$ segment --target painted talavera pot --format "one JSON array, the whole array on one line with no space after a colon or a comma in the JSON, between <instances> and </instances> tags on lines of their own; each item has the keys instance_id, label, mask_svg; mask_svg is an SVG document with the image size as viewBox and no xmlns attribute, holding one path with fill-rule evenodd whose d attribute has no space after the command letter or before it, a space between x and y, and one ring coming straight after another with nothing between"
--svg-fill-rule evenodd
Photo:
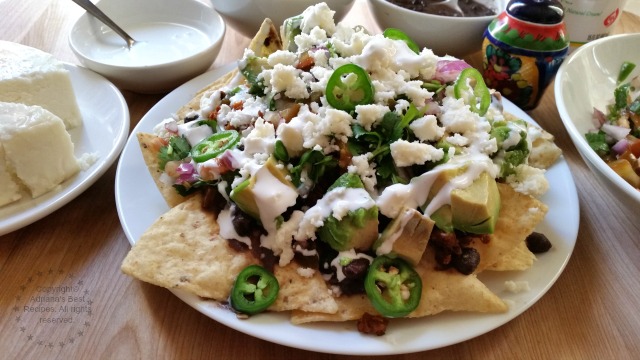
<instances>
[{"instance_id":1,"label":"painted talavera pot","mask_svg":"<svg viewBox=\"0 0 640 360\"><path fill-rule=\"evenodd\" d=\"M528 110L536 107L545 89L550 83L569 50L569 40L566 35L563 6L557 0L511 0L504 11L490 23L484 33L482 48L483 60L483 76L487 85L495 89L522 109Z\"/></svg>"}]
</instances>

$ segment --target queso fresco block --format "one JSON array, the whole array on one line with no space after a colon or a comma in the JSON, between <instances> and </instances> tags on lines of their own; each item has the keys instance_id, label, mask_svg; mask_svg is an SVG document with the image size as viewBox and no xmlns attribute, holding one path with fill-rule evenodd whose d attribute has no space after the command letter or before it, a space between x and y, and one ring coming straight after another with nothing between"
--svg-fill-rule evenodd
<instances>
[{"instance_id":1,"label":"queso fresco block","mask_svg":"<svg viewBox=\"0 0 640 360\"><path fill-rule=\"evenodd\" d=\"M52 190L65 180L76 174L80 169L78 162L74 155L74 146L62 120L51 112L39 106L31 106L15 103L0 103L0 179L4 185L0 189L0 206L21 198L20 187L26 187L34 198Z\"/></svg>"},{"instance_id":2,"label":"queso fresco block","mask_svg":"<svg viewBox=\"0 0 640 360\"><path fill-rule=\"evenodd\" d=\"M37 49L16 43L5 41L0 41L0 101L42 106L62 119L67 129L75 128L81 125L82 120L79 108L77 104L69 74L62 63L49 54Z\"/></svg>"}]
</instances>

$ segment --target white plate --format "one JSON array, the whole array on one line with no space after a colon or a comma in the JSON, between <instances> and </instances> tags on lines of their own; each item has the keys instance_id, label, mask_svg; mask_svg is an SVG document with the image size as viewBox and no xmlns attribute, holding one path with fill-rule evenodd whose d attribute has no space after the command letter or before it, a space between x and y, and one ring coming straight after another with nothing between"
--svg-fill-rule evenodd
<instances>
[{"instance_id":1,"label":"white plate","mask_svg":"<svg viewBox=\"0 0 640 360\"><path fill-rule=\"evenodd\" d=\"M359 355L375 355L409 353L442 347L461 342L488 332L510 321L534 304L554 283L565 267L573 250L577 235L579 222L579 203L573 179L565 160L562 158L546 172L550 183L550 189L543 199L550 209L544 221L537 230L546 234L555 247L541 256L529 271L491 274L482 274L481 279L498 295L512 304L509 311L502 314L445 313L420 319L395 319L391 321L386 335L381 337L359 334L353 322L296 326L290 324L287 314L264 313L246 320L240 320L231 312L222 308L215 303L181 291L173 291L176 296L207 316L238 331L272 342L297 348L320 352ZM154 220L168 210L167 206L148 172L142 157L136 137L132 136L124 148L116 174L116 203L123 228L132 245ZM166 118L191 99L198 90L228 71L228 66L204 74L181 86L157 103L142 119L133 131L133 135L139 131L150 132L155 124ZM531 291L515 294L504 291L505 280L527 280ZM505 101L505 109L517 116L532 121L529 116L510 102Z\"/></svg>"},{"instance_id":2,"label":"white plate","mask_svg":"<svg viewBox=\"0 0 640 360\"><path fill-rule=\"evenodd\" d=\"M125 144L130 126L130 120L128 107L120 91L110 82L103 77L85 68L65 63L65 69L69 70L72 83L83 120L83 125L69 131L74 147L75 156L80 157L84 154L95 154L99 157L89 168L82 170L75 176L65 181L54 190L34 199L25 196L19 201L0 208L0 236L16 230L32 223L50 214L75 198L91 186L114 163Z\"/></svg>"}]
</instances>

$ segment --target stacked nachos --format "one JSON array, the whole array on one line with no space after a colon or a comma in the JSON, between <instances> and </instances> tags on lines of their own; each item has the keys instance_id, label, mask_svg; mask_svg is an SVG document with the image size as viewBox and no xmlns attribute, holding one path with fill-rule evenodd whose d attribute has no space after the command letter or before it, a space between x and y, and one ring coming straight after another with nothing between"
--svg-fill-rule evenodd
<instances>
[{"instance_id":1,"label":"stacked nachos","mask_svg":"<svg viewBox=\"0 0 640 360\"><path fill-rule=\"evenodd\" d=\"M525 243L546 214L547 206L538 199L548 188L545 172L561 155L550 134L503 111L500 94L486 87L478 72L462 60L418 48L401 30L388 29L382 34L370 34L366 29L333 22L333 12L322 2L287 20L279 29L267 18L234 70L200 91L171 117L159 122L153 133L137 133L143 157L156 184L170 208L136 242L122 264L124 273L158 286L185 291L226 304L240 314L253 315L262 311L290 311L292 323L357 320L362 332L383 334L389 317L424 317L445 311L506 312L509 306L476 277L483 271L522 271L531 267L536 258Z\"/></svg>"}]
</instances>

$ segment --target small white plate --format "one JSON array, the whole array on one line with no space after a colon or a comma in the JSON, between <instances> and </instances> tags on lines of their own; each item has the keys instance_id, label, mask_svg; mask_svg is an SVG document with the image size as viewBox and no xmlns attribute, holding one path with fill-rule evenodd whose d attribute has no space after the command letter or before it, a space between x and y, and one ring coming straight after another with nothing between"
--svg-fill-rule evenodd
<instances>
[{"instance_id":1,"label":"small white plate","mask_svg":"<svg viewBox=\"0 0 640 360\"><path fill-rule=\"evenodd\" d=\"M103 77L85 68L69 64L65 64L66 69L70 71L70 76L79 107L83 118L83 126L68 131L74 144L74 152L76 157L80 157L84 154L93 153L97 154L97 161L85 170L81 170L78 174L64 182L54 190L34 199L27 196L19 201L0 208L0 236L16 230L32 223L50 214L75 198L92 185L114 163L124 146L129 131L130 123L129 111L126 103L120 91L110 82Z\"/></svg>"},{"instance_id":2,"label":"small white plate","mask_svg":"<svg viewBox=\"0 0 640 360\"><path fill-rule=\"evenodd\" d=\"M530 270L522 272L484 273L479 277L491 290L511 304L509 311L503 314L456 313L449 312L418 319L392 319L385 335L380 337L358 333L354 322L313 324L298 326L291 324L287 313L264 313L246 320L239 320L234 313L219 306L216 302L203 300L195 295L179 291L172 292L185 302L207 316L225 325L242 332L274 343L317 352L357 355L379 355L409 353L438 348L461 342L486 333L506 323L521 314L536 302L546 293L563 271L573 250L578 232L579 218L579 205L576 188L567 163L563 157L546 172L551 188L542 200L550 207L545 219L537 229L548 237L554 246L548 253L542 254ZM116 203L123 228L132 245L158 217L167 211L168 207L156 187L143 160L136 137L132 135L124 148L116 174ZM191 99L197 91L229 71L233 66L229 65L206 73L179 87L156 104L141 120L132 133L151 132L155 125L172 114ZM531 290L515 294L507 292L503 283L508 280L528 282ZM534 122L529 116L510 102L504 101L505 110L523 119Z\"/></svg>"}]
</instances>

